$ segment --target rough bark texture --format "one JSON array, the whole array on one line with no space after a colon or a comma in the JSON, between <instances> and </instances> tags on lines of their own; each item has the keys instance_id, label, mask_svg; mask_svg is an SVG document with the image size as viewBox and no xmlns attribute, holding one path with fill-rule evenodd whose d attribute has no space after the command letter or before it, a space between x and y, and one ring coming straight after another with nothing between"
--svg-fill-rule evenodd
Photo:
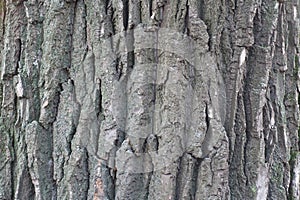
<instances>
[{"instance_id":1,"label":"rough bark texture","mask_svg":"<svg viewBox=\"0 0 300 200\"><path fill-rule=\"evenodd\" d=\"M299 32L300 4L297 0L96 0L0 0L1 77L0 88L1 103L0 128L0 199L48 200L53 199L133 200L214 199L281 199L300 199L299 98Z\"/></svg>"}]
</instances>

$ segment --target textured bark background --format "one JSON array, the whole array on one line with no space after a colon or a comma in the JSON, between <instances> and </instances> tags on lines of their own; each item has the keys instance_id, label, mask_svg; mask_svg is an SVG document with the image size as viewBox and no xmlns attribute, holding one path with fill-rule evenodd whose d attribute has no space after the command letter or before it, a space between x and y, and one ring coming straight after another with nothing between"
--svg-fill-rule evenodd
<instances>
[{"instance_id":1,"label":"textured bark background","mask_svg":"<svg viewBox=\"0 0 300 200\"><path fill-rule=\"evenodd\" d=\"M117 199L121 200L226 199L300 199L299 102L299 32L300 4L298 0L107 0L0 0L1 75L0 90L1 99L0 134L0 199L46 199Z\"/></svg>"}]
</instances>

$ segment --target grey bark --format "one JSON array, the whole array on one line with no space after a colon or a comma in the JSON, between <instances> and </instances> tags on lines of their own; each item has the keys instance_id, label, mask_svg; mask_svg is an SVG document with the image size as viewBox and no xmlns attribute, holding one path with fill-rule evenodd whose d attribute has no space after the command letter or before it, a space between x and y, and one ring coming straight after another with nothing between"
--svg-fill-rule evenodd
<instances>
[{"instance_id":1,"label":"grey bark","mask_svg":"<svg viewBox=\"0 0 300 200\"><path fill-rule=\"evenodd\" d=\"M183 199L300 199L299 82L299 34L300 4L298 0L281 1L270 0L79 0L0 0L1 79L0 84L1 108L0 119L0 199L46 200L51 199L135 200L146 199L152 200Z\"/></svg>"}]
</instances>

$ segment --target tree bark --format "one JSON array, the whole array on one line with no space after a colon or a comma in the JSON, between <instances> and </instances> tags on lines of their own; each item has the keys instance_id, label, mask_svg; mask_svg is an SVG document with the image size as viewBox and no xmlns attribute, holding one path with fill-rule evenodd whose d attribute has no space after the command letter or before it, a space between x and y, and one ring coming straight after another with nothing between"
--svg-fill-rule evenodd
<instances>
[{"instance_id":1,"label":"tree bark","mask_svg":"<svg viewBox=\"0 0 300 200\"><path fill-rule=\"evenodd\" d=\"M51 199L135 200L212 199L300 199L299 94L299 34L300 4L298 0L281 1L276 0L65 0L1 0L0 5L1 75L0 88L1 101L0 128L0 199L46 200Z\"/></svg>"}]
</instances>

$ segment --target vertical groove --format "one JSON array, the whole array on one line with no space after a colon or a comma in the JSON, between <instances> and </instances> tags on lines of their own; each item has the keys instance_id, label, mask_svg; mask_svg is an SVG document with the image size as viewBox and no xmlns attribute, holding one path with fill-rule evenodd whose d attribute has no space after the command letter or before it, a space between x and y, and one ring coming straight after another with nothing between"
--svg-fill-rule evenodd
<instances>
[{"instance_id":1,"label":"vertical groove","mask_svg":"<svg viewBox=\"0 0 300 200\"><path fill-rule=\"evenodd\" d=\"M201 166L201 162L202 164L203 159L196 159L196 163L194 167L192 178L192 187L191 185L192 189L191 187L192 195L192 199L195 200L196 200L197 190L198 186L199 187L198 183L199 185L199 178L198 180L199 174L199 169Z\"/></svg>"},{"instance_id":2,"label":"vertical groove","mask_svg":"<svg viewBox=\"0 0 300 200\"><path fill-rule=\"evenodd\" d=\"M148 0L149 12L148 10L149 14L149 17L153 16L152 15L153 9L152 11L153 7L153 0Z\"/></svg>"},{"instance_id":3,"label":"vertical groove","mask_svg":"<svg viewBox=\"0 0 300 200\"><path fill-rule=\"evenodd\" d=\"M152 129L151 133L154 135L156 135L155 130L156 110L157 92L157 81L158 73L157 71L159 63L159 59L158 55L159 51L158 46L158 30L155 30L155 41L154 58L154 73L153 90L154 93L153 102L154 100L153 104L152 119Z\"/></svg>"},{"instance_id":4,"label":"vertical groove","mask_svg":"<svg viewBox=\"0 0 300 200\"><path fill-rule=\"evenodd\" d=\"M123 6L123 26L125 31L128 30L129 18L129 0L122 0Z\"/></svg>"},{"instance_id":5,"label":"vertical groove","mask_svg":"<svg viewBox=\"0 0 300 200\"><path fill-rule=\"evenodd\" d=\"M182 175L183 171L178 169L181 169L182 169L183 160L185 156L185 154L183 154L179 159L178 164L178 168L176 175L175 188L174 196L174 200L179 200L181 199L181 195L182 195L180 190L182 189L183 173Z\"/></svg>"}]
</instances>

